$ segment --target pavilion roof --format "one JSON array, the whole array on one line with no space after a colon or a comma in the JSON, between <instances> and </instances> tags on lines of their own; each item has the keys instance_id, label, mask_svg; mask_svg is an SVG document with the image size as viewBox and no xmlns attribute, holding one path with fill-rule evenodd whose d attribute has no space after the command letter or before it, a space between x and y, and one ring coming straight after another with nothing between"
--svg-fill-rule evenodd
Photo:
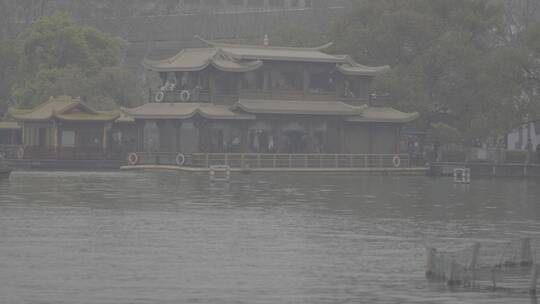
<instances>
[{"instance_id":1,"label":"pavilion roof","mask_svg":"<svg viewBox=\"0 0 540 304\"><path fill-rule=\"evenodd\" d=\"M287 100L262 100L240 99L232 108L233 111L239 109L252 114L281 114L304 115L326 115L345 116L360 115L364 107L354 106L338 101L309 101Z\"/></svg>"},{"instance_id":2,"label":"pavilion roof","mask_svg":"<svg viewBox=\"0 0 540 304\"><path fill-rule=\"evenodd\" d=\"M9 109L9 113L15 120L24 121L46 121L55 118L68 121L114 121L119 117L119 113L115 112L108 112L96 111L86 104L79 98L75 98L68 96L59 96L57 97L52 97L46 102L32 109L27 110L12 108Z\"/></svg>"},{"instance_id":3,"label":"pavilion roof","mask_svg":"<svg viewBox=\"0 0 540 304\"><path fill-rule=\"evenodd\" d=\"M16 130L21 129L21 127L19 123L15 121L0 121L0 130Z\"/></svg>"},{"instance_id":4,"label":"pavilion roof","mask_svg":"<svg viewBox=\"0 0 540 304\"><path fill-rule=\"evenodd\" d=\"M227 72L248 72L259 68L263 63L259 60L242 61L234 58L215 48L192 48L190 49L185 49L176 55L168 59L162 60L154 60L144 59L143 64L147 69L162 72L172 71L177 72L187 72L200 71L205 69L209 66L212 66L219 70Z\"/></svg>"},{"instance_id":5,"label":"pavilion roof","mask_svg":"<svg viewBox=\"0 0 540 304\"><path fill-rule=\"evenodd\" d=\"M254 115L232 112L227 106L208 103L148 103L136 108L128 109L123 109L127 115L136 119L188 119L198 115L208 119L225 120L248 120L255 119Z\"/></svg>"},{"instance_id":6,"label":"pavilion roof","mask_svg":"<svg viewBox=\"0 0 540 304\"><path fill-rule=\"evenodd\" d=\"M416 120L420 116L418 112L408 113L400 111L390 107L367 107L362 111L361 115L350 117L346 121L353 122L370 122L393 123L407 123Z\"/></svg>"},{"instance_id":7,"label":"pavilion roof","mask_svg":"<svg viewBox=\"0 0 540 304\"><path fill-rule=\"evenodd\" d=\"M318 63L326 63L335 64L338 70L344 74L348 75L365 76L374 76L389 69L389 66L370 67L356 63L349 55L334 55L322 52L332 44L330 43L319 47L309 48L231 44L208 41L198 37L198 39L208 45L204 48L186 48L176 55L170 58L162 60L154 60L144 59L143 64L147 69L160 72L172 72L199 71L211 66L223 71L230 72L246 72L255 70L262 66L264 61L274 61Z\"/></svg>"}]
</instances>

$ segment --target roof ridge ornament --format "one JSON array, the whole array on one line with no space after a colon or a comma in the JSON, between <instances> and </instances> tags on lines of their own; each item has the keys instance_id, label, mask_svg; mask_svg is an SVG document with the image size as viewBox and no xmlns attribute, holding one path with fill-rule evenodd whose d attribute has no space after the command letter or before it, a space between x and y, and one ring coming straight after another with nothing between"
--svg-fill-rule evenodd
<instances>
[{"instance_id":1,"label":"roof ridge ornament","mask_svg":"<svg viewBox=\"0 0 540 304\"><path fill-rule=\"evenodd\" d=\"M322 45L314 47L302 47L280 46L270 46L270 39L268 34L265 34L263 41L263 46L266 47L280 49L285 49L289 48L301 50L316 51L322 51L327 49L334 45L332 41ZM259 45L249 45L229 43L219 42L209 40L205 39L198 35L194 35L194 39L198 40L210 47L216 48L223 47L230 47L247 48L262 47Z\"/></svg>"}]
</instances>

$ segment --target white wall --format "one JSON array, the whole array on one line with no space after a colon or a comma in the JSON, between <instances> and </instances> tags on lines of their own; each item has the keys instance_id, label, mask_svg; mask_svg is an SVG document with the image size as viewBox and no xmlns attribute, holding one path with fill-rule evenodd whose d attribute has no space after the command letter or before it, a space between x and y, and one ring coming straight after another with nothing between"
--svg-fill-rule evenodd
<instances>
[{"instance_id":1,"label":"white wall","mask_svg":"<svg viewBox=\"0 0 540 304\"><path fill-rule=\"evenodd\" d=\"M527 146L528 136L528 130L527 125L524 125L516 129L512 132L508 134L507 139L508 149L513 150L526 150ZM532 146L533 150L535 149L538 144L540 144L540 130L535 130L535 123L530 123L531 135Z\"/></svg>"}]
</instances>

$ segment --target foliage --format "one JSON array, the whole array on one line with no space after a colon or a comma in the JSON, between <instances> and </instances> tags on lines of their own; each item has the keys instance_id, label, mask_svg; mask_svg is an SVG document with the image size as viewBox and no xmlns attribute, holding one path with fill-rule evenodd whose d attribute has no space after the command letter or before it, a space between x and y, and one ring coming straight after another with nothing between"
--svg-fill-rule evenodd
<instances>
[{"instance_id":1,"label":"foliage","mask_svg":"<svg viewBox=\"0 0 540 304\"><path fill-rule=\"evenodd\" d=\"M461 135L458 129L443 123L434 123L427 134L428 139L432 142L442 144L440 143L449 144L459 144L461 137Z\"/></svg>"},{"instance_id":2,"label":"foliage","mask_svg":"<svg viewBox=\"0 0 540 304\"><path fill-rule=\"evenodd\" d=\"M328 42L329 38L328 33L324 33L307 30L303 28L287 23L280 23L275 26L269 36L271 45L281 46L308 47L321 45Z\"/></svg>"},{"instance_id":3,"label":"foliage","mask_svg":"<svg viewBox=\"0 0 540 304\"><path fill-rule=\"evenodd\" d=\"M140 103L141 98L136 92L136 81L130 72L120 67L124 45L124 41L118 38L107 35L93 28L77 25L68 13L61 12L55 15L39 19L20 35L17 46L20 57L18 65L18 81L12 92L15 100L21 107L32 107L47 100L49 96L64 94L75 96L80 96L87 102L99 108L111 108L120 105L132 105Z\"/></svg>"},{"instance_id":4,"label":"foliage","mask_svg":"<svg viewBox=\"0 0 540 304\"><path fill-rule=\"evenodd\" d=\"M16 77L17 61L18 55L10 40L4 42L0 42L0 119L2 116L2 114L5 110L10 99L10 95L9 93L13 84L14 84Z\"/></svg>"},{"instance_id":5,"label":"foliage","mask_svg":"<svg viewBox=\"0 0 540 304\"><path fill-rule=\"evenodd\" d=\"M522 164L526 162L528 155L528 151L516 150L508 150L506 151L505 152L505 163L517 163Z\"/></svg>"},{"instance_id":6,"label":"foliage","mask_svg":"<svg viewBox=\"0 0 540 304\"><path fill-rule=\"evenodd\" d=\"M361 63L373 65L390 64L394 69L375 80L374 89L393 95L395 106L401 109L419 111L422 115L426 129L441 127L436 124L441 116L450 117L451 125L463 139L469 142L503 133L521 121L527 113L535 113L539 107L534 93L538 85L538 60L540 53L540 27L531 26L516 39L508 39L509 33L502 6L488 0L383 0L377 1L357 0L353 10L347 17L338 21L332 33L338 52L350 54ZM510 44L509 41L517 41L517 45Z\"/></svg>"}]
</instances>

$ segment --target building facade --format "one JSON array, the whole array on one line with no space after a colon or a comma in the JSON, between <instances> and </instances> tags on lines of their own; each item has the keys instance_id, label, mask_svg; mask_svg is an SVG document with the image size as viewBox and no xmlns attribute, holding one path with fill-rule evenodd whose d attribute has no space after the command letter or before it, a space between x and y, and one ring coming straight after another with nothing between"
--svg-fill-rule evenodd
<instances>
[{"instance_id":1,"label":"building facade","mask_svg":"<svg viewBox=\"0 0 540 304\"><path fill-rule=\"evenodd\" d=\"M136 134L132 119L126 117L119 112L111 111L96 111L79 99L67 96L52 97L46 102L33 109L25 110L10 107L9 114L16 122L20 129L20 149L17 156L22 159L61 159L66 160L123 159L128 151L134 149L136 145Z\"/></svg>"},{"instance_id":2,"label":"building facade","mask_svg":"<svg viewBox=\"0 0 540 304\"><path fill-rule=\"evenodd\" d=\"M138 130L138 151L157 152L208 153L299 153L309 154L324 153L349 154L399 154L400 131L403 125L416 119L419 114L401 112L392 108L370 106L370 84L375 76L386 71L389 67L370 67L359 64L346 55L333 55L323 52L330 44L314 48L269 47L267 37L264 45L243 45L216 43L199 38L207 47L185 49L173 57L161 61L145 60L143 64L145 68L158 74L162 85L149 91L150 102L137 108L123 110L126 114L134 119Z\"/></svg>"}]
</instances>

